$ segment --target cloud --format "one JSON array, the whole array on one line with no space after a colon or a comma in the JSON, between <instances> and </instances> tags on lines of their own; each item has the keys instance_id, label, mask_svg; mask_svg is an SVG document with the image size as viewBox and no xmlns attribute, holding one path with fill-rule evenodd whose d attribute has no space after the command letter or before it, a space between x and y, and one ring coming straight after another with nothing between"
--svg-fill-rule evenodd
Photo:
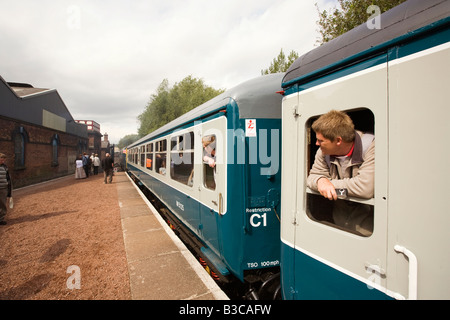
<instances>
[{"instance_id":1,"label":"cloud","mask_svg":"<svg viewBox=\"0 0 450 320\"><path fill-rule=\"evenodd\" d=\"M3 9L0 13L0 29L9 31L0 34L0 74L6 81L25 82L40 87L57 89L75 119L91 119L100 123L102 132L108 132L110 140L117 143L124 135L138 132L137 116L142 113L149 99L163 79L167 78L172 85L189 75L203 79L207 84L217 88L230 88L251 78L259 76L261 69L267 68L282 48L286 51L294 50L301 54L313 48L317 37L316 27L317 13L313 1L283 0L249 0L245 1L193 0L138 0L132 1L118 0L102 1L98 0L58 1L42 0L38 1L26 0L8 2L0 0ZM319 6L329 5L330 1L321 0Z\"/></svg>"}]
</instances>

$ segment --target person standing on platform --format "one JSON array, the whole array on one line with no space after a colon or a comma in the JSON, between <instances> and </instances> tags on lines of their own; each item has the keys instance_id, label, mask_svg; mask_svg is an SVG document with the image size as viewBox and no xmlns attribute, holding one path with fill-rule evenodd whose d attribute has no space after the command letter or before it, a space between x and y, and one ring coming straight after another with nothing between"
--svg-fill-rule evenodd
<instances>
[{"instance_id":1,"label":"person standing on platform","mask_svg":"<svg viewBox=\"0 0 450 320\"><path fill-rule=\"evenodd\" d=\"M5 163L6 161L6 155L0 152L0 225L6 225L5 217L7 212L7 200L9 197L11 202L12 190L12 185L9 173L8 168Z\"/></svg>"},{"instance_id":2,"label":"person standing on platform","mask_svg":"<svg viewBox=\"0 0 450 320\"><path fill-rule=\"evenodd\" d=\"M110 182L108 183L112 183L113 171L113 165L114 167L113 159L111 158L109 153L106 153L106 155L105 159L102 160L102 168L104 171L104 183L107 184L107 180Z\"/></svg>"},{"instance_id":3,"label":"person standing on platform","mask_svg":"<svg viewBox=\"0 0 450 320\"><path fill-rule=\"evenodd\" d=\"M90 177L89 176L90 171L91 163L90 157L88 156L86 152L83 153L83 158L82 158L84 170L85 170L86 178Z\"/></svg>"},{"instance_id":4,"label":"person standing on platform","mask_svg":"<svg viewBox=\"0 0 450 320\"><path fill-rule=\"evenodd\" d=\"M93 158L94 174L95 175L99 174L98 173L99 166L101 165L100 158L99 160L98 154L95 154L94 158Z\"/></svg>"},{"instance_id":5,"label":"person standing on platform","mask_svg":"<svg viewBox=\"0 0 450 320\"><path fill-rule=\"evenodd\" d=\"M76 162L75 160L76 165L75 174L75 179L82 179L86 178L86 175L83 166L83 159L82 161L83 155L80 154L77 158Z\"/></svg>"}]
</instances>

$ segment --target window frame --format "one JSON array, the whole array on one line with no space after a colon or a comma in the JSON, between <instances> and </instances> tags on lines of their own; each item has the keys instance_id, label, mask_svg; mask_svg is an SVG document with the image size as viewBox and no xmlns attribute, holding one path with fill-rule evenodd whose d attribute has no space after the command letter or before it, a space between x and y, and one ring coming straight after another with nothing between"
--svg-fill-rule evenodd
<instances>
[{"instance_id":1,"label":"window frame","mask_svg":"<svg viewBox=\"0 0 450 320\"><path fill-rule=\"evenodd\" d=\"M331 201L322 196L319 192L306 187L305 192L306 207L305 210L306 216L312 221L332 227L362 237L371 237L374 231L373 229L375 221L375 198L368 199L346 196L334 201ZM354 209L358 207L361 214L365 213L370 222L372 230L368 231L358 231L356 225L354 229L347 224L341 224L334 222L333 214L345 207ZM352 119L357 130L374 134L375 122L374 114L370 108L362 108L357 110L341 110L348 114ZM308 161L305 162L307 173L307 178L314 163L316 153L319 148L316 144L315 134L311 127L313 123L320 115L310 117L305 123L307 136L306 143L307 157ZM372 120L366 120L364 124L359 123L357 119L362 117L362 115L370 115L372 116ZM316 208L323 210L315 212Z\"/></svg>"},{"instance_id":2,"label":"window frame","mask_svg":"<svg viewBox=\"0 0 450 320\"><path fill-rule=\"evenodd\" d=\"M195 157L195 135L193 131L189 131L171 137L170 142L171 147L170 156L170 178L175 181L192 188L193 184Z\"/></svg>"},{"instance_id":3,"label":"window frame","mask_svg":"<svg viewBox=\"0 0 450 320\"><path fill-rule=\"evenodd\" d=\"M216 180L215 178L216 170L215 166L214 168L210 167L208 163L205 161L205 157L208 157L208 154L206 150L206 147L203 141L206 138L214 137L214 140L209 143L214 143L215 146L214 146L213 150L216 151L217 141L217 135L215 134L208 134L206 135L202 135L202 165L203 177L202 182L204 187L209 190L215 191L216 189ZM214 155L214 159L217 159L216 155ZM209 155L211 155L210 152Z\"/></svg>"}]
</instances>

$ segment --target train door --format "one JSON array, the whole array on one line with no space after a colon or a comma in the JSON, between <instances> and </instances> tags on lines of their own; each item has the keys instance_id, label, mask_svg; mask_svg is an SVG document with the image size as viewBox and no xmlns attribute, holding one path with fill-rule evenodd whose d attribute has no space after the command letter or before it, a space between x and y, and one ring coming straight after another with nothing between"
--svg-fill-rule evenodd
<instances>
[{"instance_id":1,"label":"train door","mask_svg":"<svg viewBox=\"0 0 450 320\"><path fill-rule=\"evenodd\" d=\"M386 57L382 56L368 62L364 65L375 65L361 71L300 91L297 102L294 106L290 116L295 118L297 143L292 146L291 156L295 158L295 166L290 167L293 172L287 182L291 188L295 188L295 206L292 210L290 222L294 224L293 237L294 245L295 285L294 294L295 298L356 299L385 297L386 288L387 196L387 99L387 70ZM316 141L311 126L313 120L332 109L341 110L354 117L355 127L365 131L374 131L376 141L375 154L375 197L368 200L349 197L345 200L329 201L306 186L307 177L314 160L316 149L315 145ZM331 216L338 207L356 214L367 215L374 227L367 232L337 224Z\"/></svg>"},{"instance_id":2,"label":"train door","mask_svg":"<svg viewBox=\"0 0 450 320\"><path fill-rule=\"evenodd\" d=\"M201 156L199 169L201 175L201 179L199 188L200 192L200 200L202 204L201 217L201 230L205 240L210 247L218 253L219 251L219 237L217 225L218 220L222 215L226 214L226 158L226 141L227 137L226 132L226 117L223 116L202 124L200 134L202 143L197 145L202 149L197 153Z\"/></svg>"},{"instance_id":3,"label":"train door","mask_svg":"<svg viewBox=\"0 0 450 320\"><path fill-rule=\"evenodd\" d=\"M450 257L448 253L448 242L450 219L450 206L445 187L450 179L449 170L439 170L439 163L448 163L450 152L447 141L450 139L448 90L450 70L450 32L448 28L440 33L398 49L399 58L389 62L389 132L389 166L390 170L389 189L389 209L391 213L389 220L388 271L391 291L398 293L398 298L415 299L450 299L449 281ZM400 56L424 46L424 50L402 57ZM443 40L448 41L430 48L430 44ZM424 160L429 166L420 165Z\"/></svg>"},{"instance_id":4,"label":"train door","mask_svg":"<svg viewBox=\"0 0 450 320\"><path fill-rule=\"evenodd\" d=\"M295 252L295 218L297 209L297 183L296 179L297 175L297 170L303 170L298 165L298 146L302 144L302 136L298 137L298 124L299 120L298 109L298 92L283 98L282 107L282 155L281 159L282 163L281 176L281 228L280 232L281 238L281 286L284 299L295 299L295 277L296 271L294 262Z\"/></svg>"}]
</instances>

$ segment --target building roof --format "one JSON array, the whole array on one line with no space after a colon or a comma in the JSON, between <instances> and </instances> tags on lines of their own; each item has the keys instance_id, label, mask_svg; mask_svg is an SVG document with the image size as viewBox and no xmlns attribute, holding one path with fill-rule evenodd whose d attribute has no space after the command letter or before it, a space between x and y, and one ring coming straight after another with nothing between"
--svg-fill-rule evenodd
<instances>
[{"instance_id":1,"label":"building roof","mask_svg":"<svg viewBox=\"0 0 450 320\"><path fill-rule=\"evenodd\" d=\"M50 89L42 88L36 88L29 84L8 82L9 83L7 83L17 96L21 97L25 97L31 95L48 91L52 91Z\"/></svg>"},{"instance_id":2,"label":"building roof","mask_svg":"<svg viewBox=\"0 0 450 320\"><path fill-rule=\"evenodd\" d=\"M72 134L85 138L87 138L87 133L86 126L76 123L67 107L56 89L52 89L36 88L29 84L23 83L6 82L0 75L0 116L18 120Z\"/></svg>"}]
</instances>

